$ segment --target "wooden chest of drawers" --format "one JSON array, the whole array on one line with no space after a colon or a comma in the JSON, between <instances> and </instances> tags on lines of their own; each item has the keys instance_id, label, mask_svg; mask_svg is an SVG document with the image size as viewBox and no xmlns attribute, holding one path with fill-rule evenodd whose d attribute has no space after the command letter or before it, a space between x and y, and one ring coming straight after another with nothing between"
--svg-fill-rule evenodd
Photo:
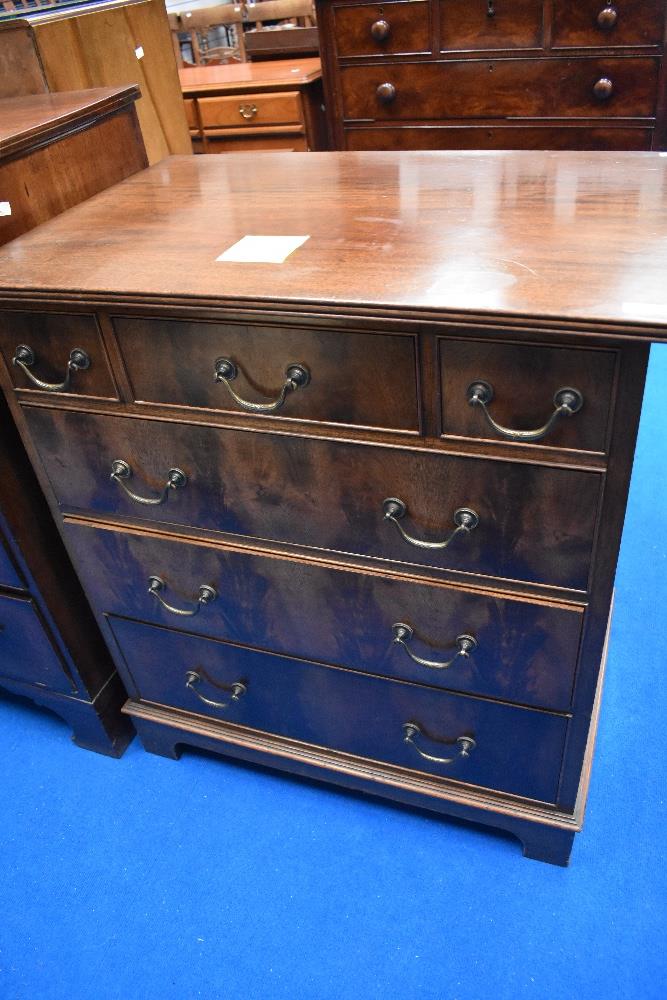
<instances>
[{"instance_id":1,"label":"wooden chest of drawers","mask_svg":"<svg viewBox=\"0 0 667 1000\"><path fill-rule=\"evenodd\" d=\"M404 154L293 156L173 158L10 245L0 257L0 346L2 383L130 695L127 708L147 749L173 756L187 743L512 830L529 856L564 864L582 819L592 755L613 583L650 339L666 339L667 167L652 154ZM219 262L220 252L256 228L258 218L276 235L310 235L282 264ZM56 383L72 348L85 349L91 364L73 375L66 391L45 393L16 362L23 346L33 350L32 374ZM50 249L55 239L63 252L54 268Z\"/></svg>"},{"instance_id":2,"label":"wooden chest of drawers","mask_svg":"<svg viewBox=\"0 0 667 1000\"><path fill-rule=\"evenodd\" d=\"M394 0L381 4L366 4L353 0L318 0L327 109L332 148L359 150L384 149L661 149L666 144L663 59L666 3L662 0L586 0L582 4L573 0Z\"/></svg>"}]
</instances>

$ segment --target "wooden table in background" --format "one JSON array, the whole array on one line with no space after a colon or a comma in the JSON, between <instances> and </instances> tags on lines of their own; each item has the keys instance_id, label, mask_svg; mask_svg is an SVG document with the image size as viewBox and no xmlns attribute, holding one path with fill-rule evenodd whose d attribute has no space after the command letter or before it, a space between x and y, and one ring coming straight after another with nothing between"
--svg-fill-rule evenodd
<instances>
[{"instance_id":1,"label":"wooden table in background","mask_svg":"<svg viewBox=\"0 0 667 1000\"><path fill-rule=\"evenodd\" d=\"M179 71L187 117L195 151L211 153L250 150L287 150L296 151L321 150L326 148L320 59L305 59L186 68Z\"/></svg>"}]
</instances>

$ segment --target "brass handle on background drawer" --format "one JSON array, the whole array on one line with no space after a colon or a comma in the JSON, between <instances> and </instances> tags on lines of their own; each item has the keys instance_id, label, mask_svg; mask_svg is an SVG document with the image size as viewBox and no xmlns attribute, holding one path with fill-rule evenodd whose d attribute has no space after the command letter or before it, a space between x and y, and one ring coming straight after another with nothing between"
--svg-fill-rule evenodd
<instances>
[{"instance_id":1,"label":"brass handle on background drawer","mask_svg":"<svg viewBox=\"0 0 667 1000\"><path fill-rule=\"evenodd\" d=\"M423 731L418 724L412 722L403 724L404 742L410 744L423 759L433 762L443 764L450 764L459 759L464 759L469 757L471 751L476 748L476 742L472 737L462 736L452 741L438 740L434 742L444 743L452 746L457 745L459 748L458 753L450 757L439 757L424 752L420 748L414 741L415 737L424 735Z\"/></svg>"},{"instance_id":2,"label":"brass handle on background drawer","mask_svg":"<svg viewBox=\"0 0 667 1000\"><path fill-rule=\"evenodd\" d=\"M377 87L376 92L377 99L384 104L388 104L392 103L396 96L396 88L391 82L384 82Z\"/></svg>"},{"instance_id":3,"label":"brass handle on background drawer","mask_svg":"<svg viewBox=\"0 0 667 1000\"><path fill-rule=\"evenodd\" d=\"M250 120L256 116L258 110L256 105L252 104L241 104L239 107L239 112L242 118L246 120Z\"/></svg>"},{"instance_id":4,"label":"brass handle on background drawer","mask_svg":"<svg viewBox=\"0 0 667 1000\"><path fill-rule=\"evenodd\" d=\"M384 41L389 37L391 30L389 22L383 19L373 22L370 29L373 39L377 41Z\"/></svg>"},{"instance_id":5,"label":"brass handle on background drawer","mask_svg":"<svg viewBox=\"0 0 667 1000\"><path fill-rule=\"evenodd\" d=\"M618 13L615 7L611 5L607 5L597 15L597 25L604 30L609 30L616 25L618 17Z\"/></svg>"},{"instance_id":6,"label":"brass handle on background drawer","mask_svg":"<svg viewBox=\"0 0 667 1000\"><path fill-rule=\"evenodd\" d=\"M613 83L609 78L603 77L596 82L593 87L593 94L598 101L605 101L611 98L613 91Z\"/></svg>"},{"instance_id":7,"label":"brass handle on background drawer","mask_svg":"<svg viewBox=\"0 0 667 1000\"><path fill-rule=\"evenodd\" d=\"M86 352L79 348L72 349L68 361L65 379L60 383L47 383L34 376L29 369L36 363L36 356L32 348L26 345L19 345L16 349L12 360L13 364L21 369L33 385L44 391L51 392L59 392L66 391L69 387L73 372L87 370L91 364L90 359Z\"/></svg>"},{"instance_id":8,"label":"brass handle on background drawer","mask_svg":"<svg viewBox=\"0 0 667 1000\"><path fill-rule=\"evenodd\" d=\"M455 528L445 540L438 542L428 542L417 539L407 534L400 523L400 519L404 517L407 512L407 506L403 501L397 498L386 498L382 504L385 519L394 523L405 541L414 546L424 549L446 549L456 536L462 533L468 534L479 524L479 517L474 511L468 508L459 508L454 514Z\"/></svg>"},{"instance_id":9,"label":"brass handle on background drawer","mask_svg":"<svg viewBox=\"0 0 667 1000\"><path fill-rule=\"evenodd\" d=\"M544 425L534 430L516 430L504 427L496 422L491 416L487 408L494 396L494 391L491 384L482 380L477 380L469 385L466 393L468 403L472 406L481 407L487 421L492 428L500 435L510 440L528 442L541 440L549 433L560 416L568 417L572 416L581 410L584 400L582 394L576 389L568 387L559 389L554 395L553 400L555 410Z\"/></svg>"},{"instance_id":10,"label":"brass handle on background drawer","mask_svg":"<svg viewBox=\"0 0 667 1000\"><path fill-rule=\"evenodd\" d=\"M229 707L232 702L237 702L247 692L247 687L241 682L235 682L228 687L222 687L222 690L229 691L231 695L230 699L226 702L221 702L210 699L202 694L197 690L197 686L202 682L202 675L195 671L191 670L186 672L186 687L190 689L200 701L214 708L225 709Z\"/></svg>"},{"instance_id":11,"label":"brass handle on background drawer","mask_svg":"<svg viewBox=\"0 0 667 1000\"><path fill-rule=\"evenodd\" d=\"M149 498L143 497L131 491L124 481L131 478L133 474L130 465L123 460L118 459L113 462L110 478L119 484L128 497L136 503L144 505L160 505L166 500L170 490L175 490L186 485L188 479L183 471L177 468L173 468L168 471L166 483L159 497Z\"/></svg>"},{"instance_id":12,"label":"brass handle on background drawer","mask_svg":"<svg viewBox=\"0 0 667 1000\"><path fill-rule=\"evenodd\" d=\"M414 634L414 630L408 625L404 623L396 623L392 626L393 642L402 646L410 658L417 664L433 669L447 669L452 666L459 657L467 659L476 648L478 644L475 638L468 634L461 634L455 639L459 650L448 662L433 661L422 658L413 653L407 644Z\"/></svg>"},{"instance_id":13,"label":"brass handle on background drawer","mask_svg":"<svg viewBox=\"0 0 667 1000\"><path fill-rule=\"evenodd\" d=\"M217 597L217 593L215 589L208 585L201 585L199 589L199 593L196 606L192 609L181 609L174 607L169 604L162 598L161 593L166 587L165 583L159 576L151 575L148 581L149 584L148 591L160 604L164 609L173 614L185 617L192 617L199 613L202 607L212 602Z\"/></svg>"},{"instance_id":14,"label":"brass handle on background drawer","mask_svg":"<svg viewBox=\"0 0 667 1000\"><path fill-rule=\"evenodd\" d=\"M302 364L292 363L288 365L285 371L286 379L280 391L277 399L269 403L254 403L243 399L236 394L230 383L238 376L238 366L228 358L218 358L215 363L214 376L216 382L222 382L226 387L237 404L247 411L262 413L274 412L281 408L288 394L308 385L310 381L310 373Z\"/></svg>"}]
</instances>

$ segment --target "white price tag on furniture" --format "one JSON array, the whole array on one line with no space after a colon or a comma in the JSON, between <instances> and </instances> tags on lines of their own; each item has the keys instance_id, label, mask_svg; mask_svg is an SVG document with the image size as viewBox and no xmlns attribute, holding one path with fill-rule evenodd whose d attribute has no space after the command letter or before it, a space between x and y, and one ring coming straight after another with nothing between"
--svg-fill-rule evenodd
<instances>
[{"instance_id":1,"label":"white price tag on furniture","mask_svg":"<svg viewBox=\"0 0 667 1000\"><path fill-rule=\"evenodd\" d=\"M282 236L246 235L216 258L216 261L227 262L258 263L284 263L288 256L301 246L309 239L309 235L297 236Z\"/></svg>"}]
</instances>

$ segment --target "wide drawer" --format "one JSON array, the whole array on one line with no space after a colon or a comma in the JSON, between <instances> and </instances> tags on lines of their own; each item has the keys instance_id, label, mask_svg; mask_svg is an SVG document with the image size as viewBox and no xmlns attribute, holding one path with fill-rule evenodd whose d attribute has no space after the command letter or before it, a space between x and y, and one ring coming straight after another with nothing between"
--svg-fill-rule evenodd
<instances>
[{"instance_id":1,"label":"wide drawer","mask_svg":"<svg viewBox=\"0 0 667 1000\"><path fill-rule=\"evenodd\" d=\"M510 4L500 0L492 2L493 15L489 14L488 2L465 0L440 0L440 48L445 51L534 48L541 48L543 29L543 0L513 0Z\"/></svg>"},{"instance_id":2,"label":"wide drawer","mask_svg":"<svg viewBox=\"0 0 667 1000\"><path fill-rule=\"evenodd\" d=\"M6 547L6 543L0 534L0 585L16 588L24 588L25 584L19 575L17 571Z\"/></svg>"},{"instance_id":3,"label":"wide drawer","mask_svg":"<svg viewBox=\"0 0 667 1000\"><path fill-rule=\"evenodd\" d=\"M340 331L287 329L116 317L114 325L136 400L241 413L249 411L231 397L230 388L244 401L271 406L277 402L291 366L299 365L308 372L309 383L288 394L283 404L267 412L280 417L344 425L390 428L416 432L419 428L414 337L406 335L373 335ZM237 370L236 377L225 382L215 380L217 360L223 358L233 362Z\"/></svg>"},{"instance_id":4,"label":"wide drawer","mask_svg":"<svg viewBox=\"0 0 667 1000\"><path fill-rule=\"evenodd\" d=\"M111 624L127 663L129 689L134 688L139 699L182 709L232 723L413 770L542 801L555 802L567 724L563 717L451 694L316 664L263 653L128 621L112 620ZM439 757L439 761L428 760L423 754Z\"/></svg>"},{"instance_id":5,"label":"wide drawer","mask_svg":"<svg viewBox=\"0 0 667 1000\"><path fill-rule=\"evenodd\" d=\"M138 517L290 543L494 577L586 590L601 481L598 473L391 448L245 431L41 410L27 410L27 419L59 501L64 508ZM389 517L390 500L404 503L404 516ZM479 522L468 531L460 528L467 509ZM447 547L424 548L422 542L439 545L450 537ZM148 506L140 500L163 500Z\"/></svg>"},{"instance_id":6,"label":"wide drawer","mask_svg":"<svg viewBox=\"0 0 667 1000\"><path fill-rule=\"evenodd\" d=\"M45 687L57 692L72 693L73 688L64 671L63 666L45 631L38 613L31 599L0 595L0 677Z\"/></svg>"},{"instance_id":7,"label":"wide drawer","mask_svg":"<svg viewBox=\"0 0 667 1000\"><path fill-rule=\"evenodd\" d=\"M625 127L560 126L537 126L503 125L490 127L485 125L469 126L413 126L404 125L396 127L378 126L370 128L350 128L345 130L345 149L353 151L377 150L520 149L579 150L651 150L653 129L642 126Z\"/></svg>"},{"instance_id":8,"label":"wide drawer","mask_svg":"<svg viewBox=\"0 0 667 1000\"><path fill-rule=\"evenodd\" d=\"M269 94L255 94L251 93L233 96L198 98L199 114L203 128L244 127L255 127L293 123L297 124L304 121L299 91Z\"/></svg>"},{"instance_id":9,"label":"wide drawer","mask_svg":"<svg viewBox=\"0 0 667 1000\"><path fill-rule=\"evenodd\" d=\"M0 316L0 349L14 386L22 390L57 393L65 393L79 397L118 398L105 349L94 316L78 315L3 312ZM22 359L24 368L13 363L14 358Z\"/></svg>"},{"instance_id":10,"label":"wide drawer","mask_svg":"<svg viewBox=\"0 0 667 1000\"><path fill-rule=\"evenodd\" d=\"M397 2L334 7L334 28L338 57L357 56L368 56L388 54L417 54L431 51L430 34L430 4L424 0L401 1Z\"/></svg>"},{"instance_id":11,"label":"wide drawer","mask_svg":"<svg viewBox=\"0 0 667 1000\"><path fill-rule=\"evenodd\" d=\"M576 349L542 346L490 343L486 341L442 339L439 343L442 409L442 434L446 436L514 442L518 447L538 445L547 448L562 448L576 451L604 453L607 447L617 355L612 351ZM562 389L574 390L571 415L554 416ZM552 422L545 434L538 433L550 418ZM476 393L474 386L488 387ZM477 396L483 403L471 402ZM490 420L499 425L495 429Z\"/></svg>"},{"instance_id":12,"label":"wide drawer","mask_svg":"<svg viewBox=\"0 0 667 1000\"><path fill-rule=\"evenodd\" d=\"M557 0L554 4L552 31L552 47L596 47L661 45L664 29L665 5L664 0L625 0L621 3L602 0L578 0L575 4L569 0Z\"/></svg>"},{"instance_id":13,"label":"wide drawer","mask_svg":"<svg viewBox=\"0 0 667 1000\"><path fill-rule=\"evenodd\" d=\"M383 63L379 65L346 67L341 70L344 116L348 120L437 119L525 117L649 117L655 114L658 71L658 61L652 58L603 58L522 60L506 59L432 63Z\"/></svg>"},{"instance_id":14,"label":"wide drawer","mask_svg":"<svg viewBox=\"0 0 667 1000\"><path fill-rule=\"evenodd\" d=\"M436 584L409 581L223 547L181 542L169 538L69 523L65 529L89 598L99 611L187 629L195 633L369 672L564 711L570 705L582 616L581 609L515 599ZM458 655L460 635L472 636L476 644L468 658ZM157 595L176 610L167 610L148 589L151 575L164 582ZM409 653L433 662L453 662L450 667L438 669L415 662ZM213 588L217 596L207 603L197 604L201 586ZM414 634L397 644L395 625L408 625ZM189 618L177 612L197 610Z\"/></svg>"}]
</instances>

